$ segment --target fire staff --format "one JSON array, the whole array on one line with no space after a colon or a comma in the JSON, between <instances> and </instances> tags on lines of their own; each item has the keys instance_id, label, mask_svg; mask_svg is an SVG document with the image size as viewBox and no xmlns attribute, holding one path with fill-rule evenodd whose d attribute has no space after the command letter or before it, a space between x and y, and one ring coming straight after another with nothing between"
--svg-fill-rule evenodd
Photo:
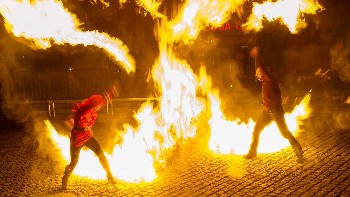
<instances>
[{"instance_id":1,"label":"fire staff","mask_svg":"<svg viewBox=\"0 0 350 197\"><path fill-rule=\"evenodd\" d=\"M106 176L109 182L114 183L115 185L116 181L111 172L109 164L107 159L99 143L93 136L92 126L93 126L96 120L97 116L97 111L113 98L119 97L120 85L114 85L110 91L103 92L103 94L99 94L93 95L80 103L75 102L73 103L74 125L71 131L70 142L70 155L71 159L70 163L66 166L62 180L62 188L64 191L67 187L68 179L71 174L78 163L80 151L84 146L88 148L94 152L99 159L100 162L107 174Z\"/></svg>"},{"instance_id":2,"label":"fire staff","mask_svg":"<svg viewBox=\"0 0 350 197\"><path fill-rule=\"evenodd\" d=\"M262 86L261 90L262 98L262 104L264 108L259 117L254 127L252 135L252 140L249 151L244 157L247 159L251 159L256 157L260 134L265 127L273 121L276 123L279 130L282 136L288 140L292 147L298 159L297 162L304 162L303 154L304 152L300 144L289 130L284 117L285 112L282 106L281 89L280 91L279 83L274 74L266 67L262 64L258 47L254 47L249 54L256 60L256 76L259 81L261 81Z\"/></svg>"}]
</instances>

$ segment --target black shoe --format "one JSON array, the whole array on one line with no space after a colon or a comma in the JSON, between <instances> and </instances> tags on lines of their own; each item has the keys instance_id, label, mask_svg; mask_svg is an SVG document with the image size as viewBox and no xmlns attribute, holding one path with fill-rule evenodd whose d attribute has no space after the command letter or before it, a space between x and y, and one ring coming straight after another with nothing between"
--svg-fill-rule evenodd
<instances>
[{"instance_id":1,"label":"black shoe","mask_svg":"<svg viewBox=\"0 0 350 197\"><path fill-rule=\"evenodd\" d=\"M257 155L253 153L249 153L243 156L245 157L243 158L248 159L252 159L256 158Z\"/></svg>"},{"instance_id":2,"label":"black shoe","mask_svg":"<svg viewBox=\"0 0 350 197\"><path fill-rule=\"evenodd\" d=\"M108 174L107 177L108 182L113 183L111 184L116 184L117 182L115 178L112 176L114 175Z\"/></svg>"}]
</instances>

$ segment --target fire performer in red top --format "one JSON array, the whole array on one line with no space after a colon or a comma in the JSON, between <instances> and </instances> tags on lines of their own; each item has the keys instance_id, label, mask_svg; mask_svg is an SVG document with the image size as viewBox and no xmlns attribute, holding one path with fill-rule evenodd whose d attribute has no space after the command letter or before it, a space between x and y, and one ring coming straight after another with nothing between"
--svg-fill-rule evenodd
<instances>
[{"instance_id":1,"label":"fire performer in red top","mask_svg":"<svg viewBox=\"0 0 350 197\"><path fill-rule=\"evenodd\" d=\"M260 134L265 127L274 120L282 136L288 140L298 158L297 162L303 162L304 160L303 155L304 151L299 143L289 130L284 117L285 112L282 105L281 91L279 85L280 85L275 76L269 69L262 64L259 52L259 48L256 47L251 50L250 54L256 61L256 76L258 80L262 82L262 104L264 108L259 117L255 125L252 135L252 140L248 154L244 155L246 159L251 159L256 157Z\"/></svg>"},{"instance_id":2,"label":"fire performer in red top","mask_svg":"<svg viewBox=\"0 0 350 197\"><path fill-rule=\"evenodd\" d=\"M97 116L97 111L113 98L116 98L119 94L120 89L120 85L114 85L112 89L99 94L93 95L80 103L74 102L73 104L74 122L74 126L71 131L70 144L70 153L71 159L70 163L66 166L63 178L62 179L62 189L65 190L67 186L69 176L70 176L76 166L78 162L81 148L85 146L94 152L99 159L102 166L106 172L108 181L114 184L117 183L111 172L108 161L99 143L93 136L92 126L93 126L96 120Z\"/></svg>"}]
</instances>

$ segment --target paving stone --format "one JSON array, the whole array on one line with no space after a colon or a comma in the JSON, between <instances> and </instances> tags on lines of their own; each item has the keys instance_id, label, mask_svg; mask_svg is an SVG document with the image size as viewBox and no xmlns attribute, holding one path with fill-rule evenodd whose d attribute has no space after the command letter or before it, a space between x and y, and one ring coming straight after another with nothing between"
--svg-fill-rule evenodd
<instances>
[{"instance_id":1,"label":"paving stone","mask_svg":"<svg viewBox=\"0 0 350 197\"><path fill-rule=\"evenodd\" d=\"M290 147L276 153L264 154L259 154L257 159L246 161L239 155L217 155L211 152L201 143L194 139L178 146L164 168L158 171L159 178L150 183L140 184L118 183L114 186L100 180L95 181L88 178L74 175L70 177L67 191L60 190L64 166L58 166L54 159L42 153L41 147L35 143L35 136L31 136L27 133L22 131L0 133L0 168L5 170L0 170L0 196L131 196L159 196L163 197L204 196L221 197L230 196L347 196L350 192L350 152L349 148L350 136L350 129L338 128L329 121L325 124L323 120L313 120L311 125L306 125L304 132L300 133L298 139L304 148L307 160L306 164L297 164L295 155ZM317 124L322 122L322 126Z\"/></svg>"}]
</instances>

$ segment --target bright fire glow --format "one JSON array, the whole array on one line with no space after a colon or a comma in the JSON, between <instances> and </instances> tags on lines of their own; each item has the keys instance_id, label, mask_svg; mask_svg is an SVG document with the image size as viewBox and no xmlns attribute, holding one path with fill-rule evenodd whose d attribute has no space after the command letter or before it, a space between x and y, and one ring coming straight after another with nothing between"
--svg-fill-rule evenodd
<instances>
[{"instance_id":1,"label":"bright fire glow","mask_svg":"<svg viewBox=\"0 0 350 197\"><path fill-rule=\"evenodd\" d=\"M193 1L188 1L184 4L183 8L174 20L169 22L167 25L170 31L172 31L172 35L169 41L177 41L181 40L182 42L187 43L192 40L198 37L199 32L208 26L217 27L221 26L225 22L229 20L231 16L231 14L239 4L240 4L245 0L191 0Z\"/></svg>"},{"instance_id":2,"label":"bright fire glow","mask_svg":"<svg viewBox=\"0 0 350 197\"><path fill-rule=\"evenodd\" d=\"M277 20L281 23L286 25L292 33L297 33L299 29L305 28L306 24L303 18L303 14L314 14L318 11L324 10L323 8L317 1L309 0L279 0L275 2L268 1L262 4L253 3L254 7L253 8L252 13L249 17L248 22L244 25L244 29L249 30L259 30L263 27L262 22L264 18L270 21Z\"/></svg>"},{"instance_id":3,"label":"bright fire glow","mask_svg":"<svg viewBox=\"0 0 350 197\"><path fill-rule=\"evenodd\" d=\"M167 21L164 17L160 17L157 35L159 42L159 56L153 64L152 76L159 95L159 100L155 103L148 101L144 103L134 116L138 124L135 128L128 124L124 124L124 131L115 131L123 134L121 144L117 144L110 155L106 153L113 175L120 179L131 182L150 181L156 178L156 169L163 164L174 145L195 137L197 132L199 119L204 117L209 119L211 137L209 147L213 152L242 154L248 151L254 124L252 120L246 123L225 120L220 108L220 98L217 90L213 90L204 68L200 72L200 77L198 78L186 61L177 58L172 47L174 42L179 41L186 43L197 38L199 32L208 26L218 27L227 21L230 17L230 13L245 0L192 0L186 2L174 20ZM63 5L57 1L47 0L34 3L2 0L0 4L1 13L5 18L7 30L17 36L33 40L38 47L45 48L51 47L51 42L58 44L62 43L90 45L98 46L112 53L118 61L124 62L124 68L128 71L134 71L134 63L127 53L126 47L118 40L97 32L83 32L77 27L79 23L75 17L64 9ZM81 176L85 176L96 179L105 179L105 173L97 158L92 151L83 149L77 166L73 173ZM258 152L271 152L280 150L289 145L278 133L276 126L270 125L262 134ZM306 96L301 104L296 107L291 114L286 114L287 123L291 131L296 132L298 128L298 119L307 117L310 111L308 107L309 96ZM69 139L58 134L49 121L45 121L51 137L62 152L65 163L69 163ZM158 16L158 1L153 0L144 1L135 1L154 16ZM202 97L198 97L198 92L203 93ZM202 117L202 113L209 113Z\"/></svg>"},{"instance_id":4,"label":"bright fire glow","mask_svg":"<svg viewBox=\"0 0 350 197\"><path fill-rule=\"evenodd\" d=\"M161 4L162 3L156 0L135 0L138 5L142 7L146 10L155 18L160 18L165 19L166 17L158 11L159 7Z\"/></svg>"},{"instance_id":5,"label":"bright fire glow","mask_svg":"<svg viewBox=\"0 0 350 197\"><path fill-rule=\"evenodd\" d=\"M241 122L240 120L231 121L226 119L220 110L220 104L217 96L211 94L212 110L213 115L210 121L211 135L209 145L210 149L215 152L225 154L231 153L240 154L246 154L249 149L252 137L252 133L255 123L251 118L248 123ZM261 134L258 149L258 153L269 153L278 151L290 146L289 142L281 136L275 123L273 122L263 130ZM297 106L293 109L291 113L286 113L285 118L289 129L293 134L298 135L300 121L309 117L311 113L311 109L309 103L311 97L311 93L308 93Z\"/></svg>"},{"instance_id":6,"label":"bright fire glow","mask_svg":"<svg viewBox=\"0 0 350 197\"><path fill-rule=\"evenodd\" d=\"M170 52L163 52L160 57L153 70L153 78L158 80L158 86L162 94L161 101L161 112L164 122L173 125L177 138L187 138L195 136L196 128L191 125L192 118L197 117L203 108L203 104L196 98L196 79L194 74L187 63L178 59Z\"/></svg>"},{"instance_id":7,"label":"bright fire glow","mask_svg":"<svg viewBox=\"0 0 350 197\"><path fill-rule=\"evenodd\" d=\"M92 45L103 49L111 55L115 61L120 62L124 68L128 73L135 70L135 61L129 53L129 49L118 39L110 37L108 34L95 31L81 31L79 27L80 23L76 17L65 9L60 1L54 0L32 1L28 1L1 0L0 5L0 12L2 16L4 16L6 30L17 37L23 37L33 41L36 47L44 49L51 47L51 43L59 44L63 44L67 43L72 45L76 45L80 44L85 46Z\"/></svg>"},{"instance_id":8,"label":"bright fire glow","mask_svg":"<svg viewBox=\"0 0 350 197\"><path fill-rule=\"evenodd\" d=\"M104 7L109 7L110 3L109 5L109 2L107 2L104 0L90 0L91 3L96 4L98 3L96 2L100 2Z\"/></svg>"},{"instance_id":9,"label":"bright fire glow","mask_svg":"<svg viewBox=\"0 0 350 197\"><path fill-rule=\"evenodd\" d=\"M118 177L120 179L131 182L136 182L144 180L149 181L156 177L153 165L153 159L151 154L149 154L147 144L147 138L151 138L153 136L148 136L147 127L139 129L138 134L136 134L129 129L123 139L123 144L115 147L112 155L105 153L108 161L109 161L111 170L114 176ZM80 152L79 162L73 172L74 174L95 179L106 179L106 173L102 167L98 159L92 151L84 148ZM49 135L58 149L60 149L63 157L63 162L66 166L70 161L70 140L65 136L58 134L56 130L49 120L45 120L44 123L49 131Z\"/></svg>"},{"instance_id":10,"label":"bright fire glow","mask_svg":"<svg viewBox=\"0 0 350 197\"><path fill-rule=\"evenodd\" d=\"M348 96L344 102L344 103L349 104L350 104L350 96Z\"/></svg>"},{"instance_id":11,"label":"bright fire glow","mask_svg":"<svg viewBox=\"0 0 350 197\"><path fill-rule=\"evenodd\" d=\"M83 149L82 149L80 153L80 156L79 161L73 173L80 176L84 176L95 179L104 179L106 178L106 174L100 163L98 159L91 150ZM49 132L49 136L51 136L51 138L56 145L56 148L60 149L61 151L63 163L66 165L70 162L70 140L66 136L59 134L49 120L44 120L44 122Z\"/></svg>"}]
</instances>

